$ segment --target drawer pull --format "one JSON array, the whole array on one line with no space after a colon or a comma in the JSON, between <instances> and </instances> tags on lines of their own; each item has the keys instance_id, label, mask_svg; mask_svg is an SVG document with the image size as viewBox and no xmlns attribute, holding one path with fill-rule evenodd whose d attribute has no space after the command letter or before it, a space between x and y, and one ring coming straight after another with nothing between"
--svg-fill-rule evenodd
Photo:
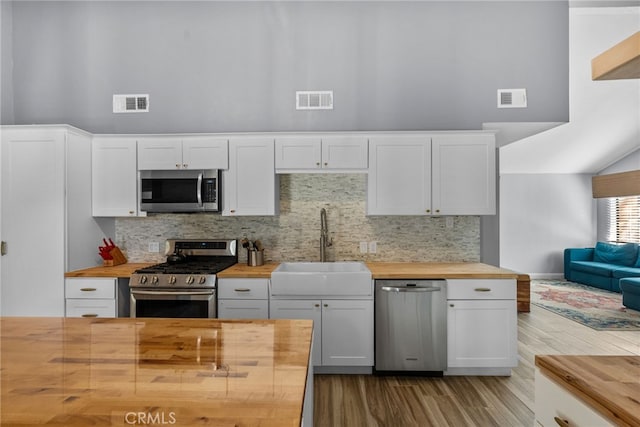
<instances>
[{"instance_id":1,"label":"drawer pull","mask_svg":"<svg viewBox=\"0 0 640 427\"><path fill-rule=\"evenodd\" d=\"M81 288L80 290L84 292L92 292L98 290L95 288Z\"/></svg>"},{"instance_id":2,"label":"drawer pull","mask_svg":"<svg viewBox=\"0 0 640 427\"><path fill-rule=\"evenodd\" d=\"M248 288L237 288L235 289L234 290L234 291L239 292L248 292L252 291Z\"/></svg>"},{"instance_id":3,"label":"drawer pull","mask_svg":"<svg viewBox=\"0 0 640 427\"><path fill-rule=\"evenodd\" d=\"M570 427L569 421L556 416L554 419L558 426L563 427Z\"/></svg>"},{"instance_id":4,"label":"drawer pull","mask_svg":"<svg viewBox=\"0 0 640 427\"><path fill-rule=\"evenodd\" d=\"M90 313L86 314L82 314L82 317L85 318L94 318L98 317L98 314L93 314Z\"/></svg>"},{"instance_id":5,"label":"drawer pull","mask_svg":"<svg viewBox=\"0 0 640 427\"><path fill-rule=\"evenodd\" d=\"M490 292L491 290L491 288L475 288L475 291L478 292Z\"/></svg>"}]
</instances>

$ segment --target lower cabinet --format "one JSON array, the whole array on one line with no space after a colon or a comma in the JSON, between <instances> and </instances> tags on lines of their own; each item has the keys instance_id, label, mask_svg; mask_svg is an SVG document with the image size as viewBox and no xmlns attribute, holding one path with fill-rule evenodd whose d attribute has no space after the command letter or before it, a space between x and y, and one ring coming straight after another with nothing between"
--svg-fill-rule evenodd
<instances>
[{"instance_id":1,"label":"lower cabinet","mask_svg":"<svg viewBox=\"0 0 640 427\"><path fill-rule=\"evenodd\" d=\"M328 299L284 300L272 299L270 303L270 319L309 319L314 321L314 334L313 365L318 366L373 366L374 344L374 323L373 300L348 300Z\"/></svg>"},{"instance_id":2,"label":"lower cabinet","mask_svg":"<svg viewBox=\"0 0 640 427\"><path fill-rule=\"evenodd\" d=\"M223 319L269 319L269 311L268 288L269 280L260 278L256 279L246 278L221 278L218 282L218 318Z\"/></svg>"},{"instance_id":3,"label":"lower cabinet","mask_svg":"<svg viewBox=\"0 0 640 427\"><path fill-rule=\"evenodd\" d=\"M117 278L65 278L65 317L106 317L113 318L117 317Z\"/></svg>"},{"instance_id":4,"label":"lower cabinet","mask_svg":"<svg viewBox=\"0 0 640 427\"><path fill-rule=\"evenodd\" d=\"M510 371L511 367L517 366L517 329L516 286L515 279L456 279L447 281L448 296L447 325L447 349L448 371L452 368L506 368Z\"/></svg>"}]
</instances>

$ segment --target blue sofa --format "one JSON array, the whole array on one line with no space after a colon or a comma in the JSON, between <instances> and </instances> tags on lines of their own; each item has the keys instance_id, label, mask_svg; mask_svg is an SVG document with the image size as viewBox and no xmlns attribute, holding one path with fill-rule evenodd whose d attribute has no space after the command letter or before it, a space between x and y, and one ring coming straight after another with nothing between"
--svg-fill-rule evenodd
<instances>
[{"instance_id":1,"label":"blue sofa","mask_svg":"<svg viewBox=\"0 0 640 427\"><path fill-rule=\"evenodd\" d=\"M621 292L619 282L621 278L640 277L640 255L638 245L634 243L616 244L601 242L597 242L594 248L567 248L564 252L564 275L567 280L588 285L615 292Z\"/></svg>"}]
</instances>

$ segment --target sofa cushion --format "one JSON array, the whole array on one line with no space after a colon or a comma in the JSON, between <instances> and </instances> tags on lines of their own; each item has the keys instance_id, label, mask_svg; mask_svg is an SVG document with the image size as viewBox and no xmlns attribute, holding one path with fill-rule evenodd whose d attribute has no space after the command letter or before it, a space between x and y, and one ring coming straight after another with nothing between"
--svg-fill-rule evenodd
<instances>
[{"instance_id":1,"label":"sofa cushion","mask_svg":"<svg viewBox=\"0 0 640 427\"><path fill-rule=\"evenodd\" d=\"M640 277L640 268L634 267L616 267L613 271L612 275L616 278L636 277Z\"/></svg>"},{"instance_id":2,"label":"sofa cushion","mask_svg":"<svg viewBox=\"0 0 640 427\"><path fill-rule=\"evenodd\" d=\"M640 268L640 248L639 246L638 255L636 262L634 266L638 268Z\"/></svg>"},{"instance_id":3,"label":"sofa cushion","mask_svg":"<svg viewBox=\"0 0 640 427\"><path fill-rule=\"evenodd\" d=\"M613 270L620 267L611 264L591 261L572 261L570 264L572 269L575 271L579 271L600 276L607 277L612 277Z\"/></svg>"},{"instance_id":4,"label":"sofa cushion","mask_svg":"<svg viewBox=\"0 0 640 427\"><path fill-rule=\"evenodd\" d=\"M607 263L625 266L632 266L636 263L638 255L638 245L633 243L618 244L614 244L602 242L597 242L595 248L593 261L603 263Z\"/></svg>"}]
</instances>

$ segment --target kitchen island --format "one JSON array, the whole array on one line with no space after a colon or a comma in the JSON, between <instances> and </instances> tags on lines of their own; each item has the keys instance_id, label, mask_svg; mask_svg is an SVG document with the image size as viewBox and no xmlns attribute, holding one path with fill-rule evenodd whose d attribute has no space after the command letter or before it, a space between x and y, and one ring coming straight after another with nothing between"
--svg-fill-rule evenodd
<instances>
[{"instance_id":1,"label":"kitchen island","mask_svg":"<svg viewBox=\"0 0 640 427\"><path fill-rule=\"evenodd\" d=\"M1 425L115 426L137 425L300 426L305 410L305 425L312 421L312 370L309 363L313 322L305 320L266 320L164 319L1 318Z\"/></svg>"}]
</instances>

